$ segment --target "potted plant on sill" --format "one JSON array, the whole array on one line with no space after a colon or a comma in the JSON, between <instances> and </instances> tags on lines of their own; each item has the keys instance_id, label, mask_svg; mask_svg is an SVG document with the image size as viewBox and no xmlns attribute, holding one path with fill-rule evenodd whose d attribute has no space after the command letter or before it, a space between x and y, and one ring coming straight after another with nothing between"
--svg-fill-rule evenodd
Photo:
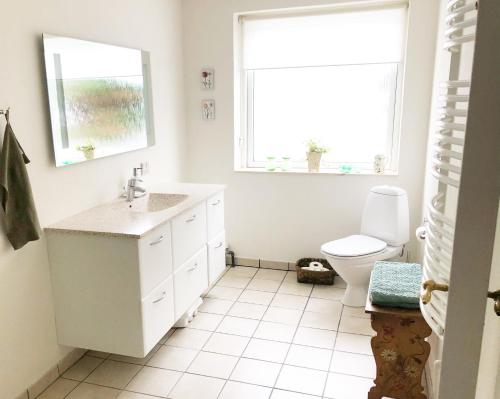
<instances>
[{"instance_id":1,"label":"potted plant on sill","mask_svg":"<svg viewBox=\"0 0 500 399\"><path fill-rule=\"evenodd\" d=\"M319 172L322 154L329 152L329 147L319 145L315 140L311 139L306 142L307 150L306 155L308 163L308 168L309 172Z\"/></svg>"}]
</instances>

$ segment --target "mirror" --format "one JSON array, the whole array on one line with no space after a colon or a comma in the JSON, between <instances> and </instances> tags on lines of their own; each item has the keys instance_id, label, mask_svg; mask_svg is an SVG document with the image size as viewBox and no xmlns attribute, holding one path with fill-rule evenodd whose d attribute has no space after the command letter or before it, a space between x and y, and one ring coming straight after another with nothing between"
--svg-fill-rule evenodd
<instances>
[{"instance_id":1,"label":"mirror","mask_svg":"<svg viewBox=\"0 0 500 399\"><path fill-rule=\"evenodd\" d=\"M56 166L63 166L147 147L154 144L149 53L144 51L70 38L43 34L43 42L51 122Z\"/></svg>"}]
</instances>

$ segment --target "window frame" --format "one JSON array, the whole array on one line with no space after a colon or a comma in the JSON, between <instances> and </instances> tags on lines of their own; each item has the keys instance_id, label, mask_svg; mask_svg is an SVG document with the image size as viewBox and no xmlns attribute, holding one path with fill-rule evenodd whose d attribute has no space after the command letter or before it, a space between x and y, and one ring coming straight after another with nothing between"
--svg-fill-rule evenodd
<instances>
[{"instance_id":1,"label":"window frame","mask_svg":"<svg viewBox=\"0 0 500 399\"><path fill-rule=\"evenodd\" d=\"M253 160L253 104L250 100L253 96L253 75L256 70L247 70L243 68L243 26L242 22L245 17L257 18L276 17L287 15L295 16L311 14L320 14L326 12L334 12L338 10L363 10L373 8L384 8L398 5L409 6L407 0L390 0L381 2L358 2L351 4L342 4L333 6L292 9L235 14L234 19L234 61L235 89L234 108L235 114L234 171L265 171L265 162ZM396 86L392 92L395 106L391 116L393 128L391 132L388 128L386 150L387 161L385 174L397 176L398 172L401 132L402 106L404 98L404 81L408 35L408 11L406 17L404 35L402 42L402 54L400 62L390 62L396 66ZM361 174L373 174L373 162L349 162ZM341 164L334 162L323 162L322 169L324 173L337 173ZM288 172L294 173L307 172L307 163L294 162ZM341 66L346 64L322 65L316 67L329 66ZM371 63L364 63L356 65L368 65Z\"/></svg>"}]
</instances>

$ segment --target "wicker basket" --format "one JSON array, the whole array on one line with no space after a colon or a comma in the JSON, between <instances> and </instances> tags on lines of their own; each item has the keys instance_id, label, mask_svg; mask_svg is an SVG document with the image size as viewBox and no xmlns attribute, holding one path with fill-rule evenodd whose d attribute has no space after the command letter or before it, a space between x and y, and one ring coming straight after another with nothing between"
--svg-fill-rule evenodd
<instances>
[{"instance_id":1,"label":"wicker basket","mask_svg":"<svg viewBox=\"0 0 500 399\"><path fill-rule=\"evenodd\" d=\"M326 285L333 285L336 273L326 259L310 258L303 258L296 261L297 281L301 283L306 283ZM320 262L325 268L330 269L327 271L316 271L304 270L303 267L307 267L310 263L315 261L316 262Z\"/></svg>"}]
</instances>

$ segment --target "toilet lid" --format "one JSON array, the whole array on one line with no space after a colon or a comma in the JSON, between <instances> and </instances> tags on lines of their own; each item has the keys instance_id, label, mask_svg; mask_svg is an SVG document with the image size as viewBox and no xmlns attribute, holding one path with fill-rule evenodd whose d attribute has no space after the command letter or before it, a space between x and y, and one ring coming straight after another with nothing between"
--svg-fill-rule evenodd
<instances>
[{"instance_id":1,"label":"toilet lid","mask_svg":"<svg viewBox=\"0 0 500 399\"><path fill-rule=\"evenodd\" d=\"M361 235L352 235L347 237L326 243L321 246L321 251L332 256L349 257L353 257L367 255L379 252L383 250L387 247L387 243L378 239L372 237Z\"/></svg>"}]
</instances>

